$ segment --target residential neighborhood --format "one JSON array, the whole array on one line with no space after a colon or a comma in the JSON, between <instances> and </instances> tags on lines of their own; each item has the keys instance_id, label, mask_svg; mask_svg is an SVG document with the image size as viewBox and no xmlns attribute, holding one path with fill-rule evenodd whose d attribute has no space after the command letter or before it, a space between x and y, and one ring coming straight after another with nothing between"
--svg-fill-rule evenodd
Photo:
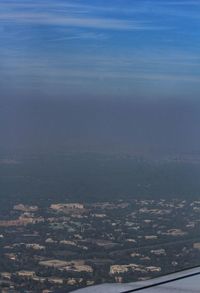
<instances>
[{"instance_id":1,"label":"residential neighborhood","mask_svg":"<svg viewBox=\"0 0 200 293\"><path fill-rule=\"evenodd\" d=\"M22 203L15 205L8 215L4 215L0 220L0 286L3 292L70 292L79 288L101 283L114 282L120 283L144 280L196 265L200 255L200 237L198 237L200 228L200 201L193 201L176 199L172 200L134 200L125 201L121 200L110 202L96 202L84 204L80 203L55 203L46 208L38 206L27 206Z\"/></svg>"}]
</instances>

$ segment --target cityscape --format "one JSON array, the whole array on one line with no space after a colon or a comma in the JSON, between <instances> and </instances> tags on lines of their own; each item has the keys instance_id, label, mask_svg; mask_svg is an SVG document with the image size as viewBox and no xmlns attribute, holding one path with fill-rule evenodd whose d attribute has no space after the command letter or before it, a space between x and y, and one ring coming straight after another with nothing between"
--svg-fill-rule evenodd
<instances>
[{"instance_id":1,"label":"cityscape","mask_svg":"<svg viewBox=\"0 0 200 293\"><path fill-rule=\"evenodd\" d=\"M97 284L108 283L119 283L140 281L192 267L198 264L198 260L200 256L200 238L199 234L200 228L200 201L194 200L172 199L168 200L164 199L150 200L135 199L131 200L121 200L104 202L82 203L56 203L46 207L26 205L22 203L14 205L8 214L1 217L0 222L0 287L2 293L11 292L15 293L22 292L34 293L39 292L71 292L76 289Z\"/></svg>"},{"instance_id":2,"label":"cityscape","mask_svg":"<svg viewBox=\"0 0 200 293\"><path fill-rule=\"evenodd\" d=\"M0 293L112 293L133 292L185 293L200 292L200 78L200 0L83 0L0 0Z\"/></svg>"}]
</instances>

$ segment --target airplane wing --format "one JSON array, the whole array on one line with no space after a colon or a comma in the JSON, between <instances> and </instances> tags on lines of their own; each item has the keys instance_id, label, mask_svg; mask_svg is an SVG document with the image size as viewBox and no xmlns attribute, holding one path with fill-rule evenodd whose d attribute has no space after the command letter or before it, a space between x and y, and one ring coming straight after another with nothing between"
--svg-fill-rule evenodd
<instances>
[{"instance_id":1,"label":"airplane wing","mask_svg":"<svg viewBox=\"0 0 200 293\"><path fill-rule=\"evenodd\" d=\"M86 288L73 291L75 293L93 293L91 292L100 293L128 293L135 292L152 293L156 292L161 293L172 293L191 292L195 293L196 292L200 292L200 267L164 276L150 280L146 281L132 283L124 284L106 284L88 287Z\"/></svg>"}]
</instances>

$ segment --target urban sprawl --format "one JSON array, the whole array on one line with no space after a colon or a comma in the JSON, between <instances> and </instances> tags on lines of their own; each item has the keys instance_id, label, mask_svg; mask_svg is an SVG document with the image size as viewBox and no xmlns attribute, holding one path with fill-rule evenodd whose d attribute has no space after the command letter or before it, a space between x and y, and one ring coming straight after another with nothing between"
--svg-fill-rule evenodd
<instances>
[{"instance_id":1,"label":"urban sprawl","mask_svg":"<svg viewBox=\"0 0 200 293\"><path fill-rule=\"evenodd\" d=\"M2 293L11 292L27 292L32 293L41 292L45 293L52 292L70 292L76 289L97 284L130 282L147 279L197 265L200 258L200 201L178 200L161 200L139 200L87 203L89 204L75 203L56 203L44 209L37 206L27 206L22 203L15 205L9 213L0 219L0 288Z\"/></svg>"}]
</instances>

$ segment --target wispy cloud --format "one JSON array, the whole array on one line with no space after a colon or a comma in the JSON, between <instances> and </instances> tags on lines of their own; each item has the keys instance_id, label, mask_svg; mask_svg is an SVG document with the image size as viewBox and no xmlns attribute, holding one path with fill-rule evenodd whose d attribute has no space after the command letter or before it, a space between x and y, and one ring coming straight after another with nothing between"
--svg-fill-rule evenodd
<instances>
[{"instance_id":1,"label":"wispy cloud","mask_svg":"<svg viewBox=\"0 0 200 293\"><path fill-rule=\"evenodd\" d=\"M200 2L199 1L195 1L189 0L183 1L179 0L181 1L162 1L161 5L166 5L171 6L169 5L175 6L173 5L178 6L182 6L180 5L187 6L192 6L190 5L195 6L197 5L198 7L200 4Z\"/></svg>"},{"instance_id":2,"label":"wispy cloud","mask_svg":"<svg viewBox=\"0 0 200 293\"><path fill-rule=\"evenodd\" d=\"M136 81L141 80L171 82L192 82L199 83L200 77L199 67L200 61L200 56L192 56L174 52L173 56L162 56L164 55L154 56L150 52L148 56L140 54L133 56L112 56L108 54L105 56L98 55L96 56L92 56L84 54L70 54L68 57L60 56L60 58L52 59L48 56L40 56L36 59L36 57L14 56L7 61L1 69L1 71L18 72L18 76L21 74L25 76L36 76L41 82L45 80L47 81L52 80L52 82L62 82L84 80L92 80L96 79L97 83L99 78L117 80L123 79ZM32 70L29 72L29 67Z\"/></svg>"},{"instance_id":3,"label":"wispy cloud","mask_svg":"<svg viewBox=\"0 0 200 293\"><path fill-rule=\"evenodd\" d=\"M165 1L154 1L153 6L156 9L152 9L152 13L155 15L158 14L156 15L170 16L176 18L176 19L180 17L187 18L191 18L200 20L199 14L200 2L200 1L180 1L167 1L163 0Z\"/></svg>"},{"instance_id":4,"label":"wispy cloud","mask_svg":"<svg viewBox=\"0 0 200 293\"><path fill-rule=\"evenodd\" d=\"M132 13L136 14L140 12L145 12L139 6L132 9L126 6L122 11L121 6L100 6L96 5L82 4L76 2L64 1L66 2L58 1L45 1L45 0L33 2L21 1L15 2L9 0L7 1L1 2L0 21L5 22L26 23L44 25L70 26L72 27L91 28L113 30L156 30L165 29L167 28L155 25L152 21L147 19L139 19ZM128 18L124 14L130 13Z\"/></svg>"},{"instance_id":5,"label":"wispy cloud","mask_svg":"<svg viewBox=\"0 0 200 293\"><path fill-rule=\"evenodd\" d=\"M129 21L117 19L110 19L95 17L97 18L65 16L67 17L56 15L52 15L47 13L41 14L43 13L0 13L0 21L7 22L26 23L44 25L57 25L64 26L79 27L83 27L101 29L124 30L134 30L151 29L151 25L137 21Z\"/></svg>"},{"instance_id":6,"label":"wispy cloud","mask_svg":"<svg viewBox=\"0 0 200 293\"><path fill-rule=\"evenodd\" d=\"M3 84L7 84L8 76L15 86L37 88L48 89L53 87L59 92L62 85L63 93L68 86L75 92L79 90L77 85L81 84L82 88L92 92L104 88L113 91L118 85L131 94L134 88L145 92L148 87L156 91L155 86L161 84L167 88L169 83L178 91L187 86L189 90L195 84L194 88L199 89L200 71L200 59L198 47L198 36L192 37L194 26L188 25L187 17L199 18L196 6L200 1L188 0L161 0L121 1L109 0L104 7L102 1L42 0L0 0L1 4L0 15L0 33L1 43L0 52L2 59L0 70L0 78ZM160 93L162 89L160 85Z\"/></svg>"}]
</instances>

